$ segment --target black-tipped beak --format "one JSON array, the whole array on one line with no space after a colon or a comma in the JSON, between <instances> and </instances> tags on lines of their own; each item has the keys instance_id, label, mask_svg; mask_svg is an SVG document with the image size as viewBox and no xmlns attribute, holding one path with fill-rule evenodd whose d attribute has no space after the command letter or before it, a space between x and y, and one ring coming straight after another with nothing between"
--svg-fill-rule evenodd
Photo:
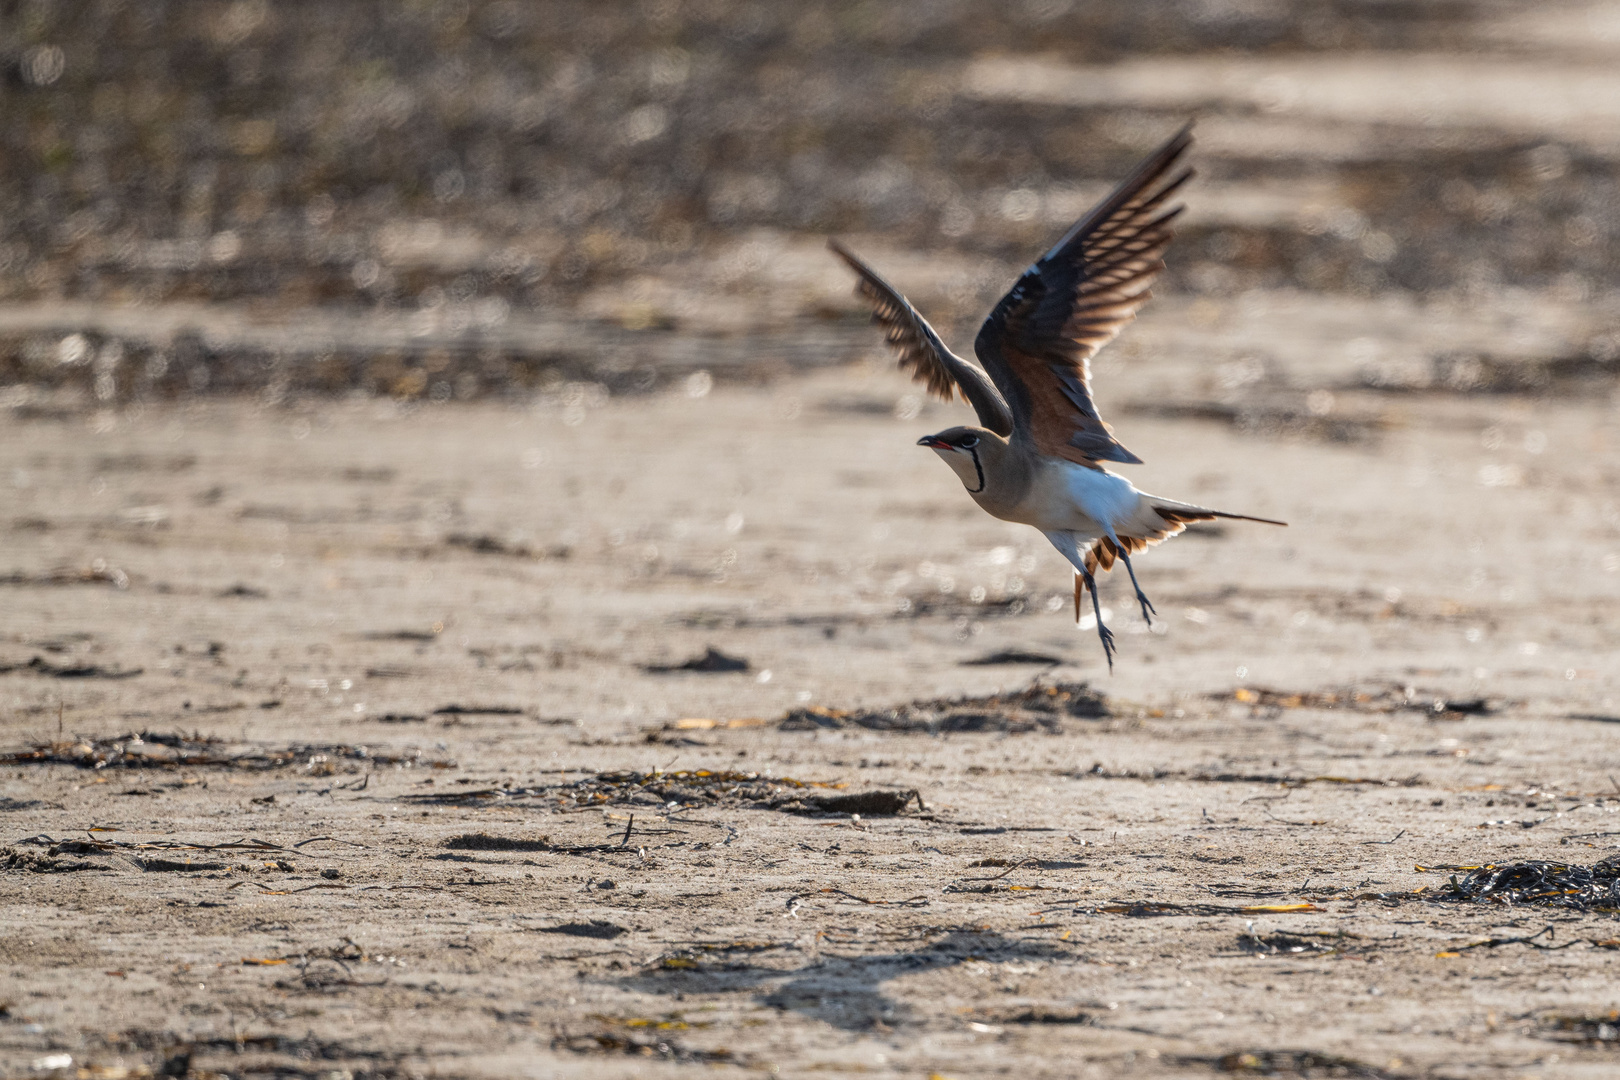
<instances>
[{"instance_id":1,"label":"black-tipped beak","mask_svg":"<svg viewBox=\"0 0 1620 1080\"><path fill-rule=\"evenodd\" d=\"M916 445L925 446L931 449L951 449L949 444L933 436L924 436L918 440Z\"/></svg>"}]
</instances>

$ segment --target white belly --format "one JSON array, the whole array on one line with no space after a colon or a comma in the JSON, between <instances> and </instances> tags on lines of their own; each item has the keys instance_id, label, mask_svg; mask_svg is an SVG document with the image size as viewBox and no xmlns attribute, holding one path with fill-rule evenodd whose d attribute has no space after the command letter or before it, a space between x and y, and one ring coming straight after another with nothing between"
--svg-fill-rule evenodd
<instances>
[{"instance_id":1,"label":"white belly","mask_svg":"<svg viewBox=\"0 0 1620 1080\"><path fill-rule=\"evenodd\" d=\"M1036 477L1026 504L1027 522L1044 531L1058 530L1072 532L1088 540L1107 535L1110 528L1122 535L1136 530L1129 528L1141 505L1141 493L1123 476L1066 462L1052 462Z\"/></svg>"},{"instance_id":2,"label":"white belly","mask_svg":"<svg viewBox=\"0 0 1620 1080\"><path fill-rule=\"evenodd\" d=\"M1118 474L1065 463L1066 486L1075 505L1088 517L1098 522L1118 527L1135 516L1142 494L1127 480Z\"/></svg>"}]
</instances>

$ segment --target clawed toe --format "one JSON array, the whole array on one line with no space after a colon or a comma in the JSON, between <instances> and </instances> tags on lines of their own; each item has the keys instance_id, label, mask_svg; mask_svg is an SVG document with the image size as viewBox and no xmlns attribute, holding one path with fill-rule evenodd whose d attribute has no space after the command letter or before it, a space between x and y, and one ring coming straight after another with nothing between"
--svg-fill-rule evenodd
<instances>
[{"instance_id":1,"label":"clawed toe","mask_svg":"<svg viewBox=\"0 0 1620 1080\"><path fill-rule=\"evenodd\" d=\"M1121 553L1121 559L1127 568L1135 594L1140 606L1144 620L1151 628L1153 615L1158 613L1141 589L1128 556Z\"/></svg>"},{"instance_id":2,"label":"clawed toe","mask_svg":"<svg viewBox=\"0 0 1620 1080\"><path fill-rule=\"evenodd\" d=\"M1110 673L1112 672L1115 651L1114 635L1104 624L1095 578L1090 575L1077 573L1075 577L1075 599L1077 624L1079 620L1080 604L1083 587L1090 590L1098 634L1104 649Z\"/></svg>"}]
</instances>

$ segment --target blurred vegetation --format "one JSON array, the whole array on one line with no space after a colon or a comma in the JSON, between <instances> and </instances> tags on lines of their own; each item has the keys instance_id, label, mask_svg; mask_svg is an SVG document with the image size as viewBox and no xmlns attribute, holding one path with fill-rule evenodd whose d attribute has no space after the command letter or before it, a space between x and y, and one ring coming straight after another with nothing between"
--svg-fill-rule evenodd
<instances>
[{"instance_id":1,"label":"blurred vegetation","mask_svg":"<svg viewBox=\"0 0 1620 1080\"><path fill-rule=\"evenodd\" d=\"M423 283L357 271L380 229L403 218L463 222L515 242L503 260L482 269L491 286L522 289L538 300L725 232L757 226L816 232L893 229L926 244L961 191L1111 176L1140 148L1111 139L1104 112L958 99L949 78L955 62L985 52L1055 54L1074 61L1104 61L1156 52L1440 47L1475 8L1463 3L1015 3L644 3L382 0L319 3L7 0L0 8L4 90L0 100L0 208L5 297L235 296L289 291L296 300L399 299ZM1465 228L1471 215L1506 223L1504 206L1472 214L1468 191L1440 192L1437 169L1405 171L1398 180L1374 163L1360 168L1370 200L1403 203ZM1422 288L1448 276L1439 252L1390 268L1400 284ZM1444 174L1488 181L1501 177L1503 162L1454 161ZM1580 162L1564 162L1566 181L1593 180ZM191 260L241 268L196 273ZM194 252L184 242L235 235ZM156 240L176 245L159 252L130 250ZM979 243L1017 243L991 229ZM1507 260L1533 275L1535 258ZM1568 210L1551 191L1544 210ZM1282 250L1258 261L1292 262Z\"/></svg>"},{"instance_id":2,"label":"blurred vegetation","mask_svg":"<svg viewBox=\"0 0 1620 1080\"><path fill-rule=\"evenodd\" d=\"M1094 64L1159 54L1276 54L1473 50L1467 27L1503 5L1452 0L1420 4L1366 0L1005 0L813 0L785 5L719 0L322 0L0 0L0 301L270 300L282 305L421 306L495 298L510 306L564 311L590 288L671 267L757 228L799 234L878 232L900 245L1019 261L1051 231L1051 222L983 212L995 192L1112 180L1144 147L1144 131L1169 130L1186 116L1126 105L1082 108L980 100L957 92L961 66L977 57L1028 54ZM1186 228L1167 285L1223 294L1264 286L1357 292L1567 284L1573 295L1616 281L1620 193L1613 162L1541 140L1495 139L1455 151L1416 150L1333 161L1200 155L1199 170L1212 180L1332 177L1354 211L1347 220L1309 231L1291 223ZM1368 255L1369 229L1387 250Z\"/></svg>"}]
</instances>

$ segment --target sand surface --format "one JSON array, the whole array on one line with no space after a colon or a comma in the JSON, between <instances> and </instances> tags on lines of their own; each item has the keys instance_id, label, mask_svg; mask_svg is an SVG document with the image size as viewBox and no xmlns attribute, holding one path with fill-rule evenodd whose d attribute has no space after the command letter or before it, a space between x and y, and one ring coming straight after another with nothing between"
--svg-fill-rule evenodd
<instances>
[{"instance_id":1,"label":"sand surface","mask_svg":"<svg viewBox=\"0 0 1620 1080\"><path fill-rule=\"evenodd\" d=\"M1577 1044L1553 1016L1603 1016L1612 1006L1612 916L1439 901L1450 874L1417 866L1541 859L1595 862L1613 848L1616 558L1597 537L1612 535L1615 413L1608 400L1547 398L1532 417L1513 398L1422 393L1369 395L1360 408L1382 422L1361 441L1255 436L1221 420L1122 418L1141 487L1293 523L1195 530L1139 560L1162 621L1148 632L1118 579L1104 587L1122 654L1109 676L1093 631L1073 626L1065 566L1035 533L983 517L914 437L957 420L961 407L918 406L897 374L862 365L762 387L501 405L316 402L295 410L228 401L18 420L0 434L8 471L0 718L9 750L47 746L63 763L10 764L0 776L9 850L0 921L8 996L4 1070L68 1053L80 1064L155 1068L183 1052L197 1070L605 1076L722 1067L760 1075L1204 1075L1232 1053L1307 1071L1342 1056L1389 1076L1607 1075L1611 1050ZM982 706L930 731L862 728L839 711L1026 688L1086 683L1105 700L1079 713ZM818 811L813 795L916 790L899 814ZM712 648L749 664L746 672L652 672ZM1152 360L1119 369L1109 391L1122 401L1156 378ZM1465 946L1550 928L1534 945ZM1006 651L1051 659L975 665ZM1149 916L1137 903L1202 905Z\"/></svg>"}]
</instances>

